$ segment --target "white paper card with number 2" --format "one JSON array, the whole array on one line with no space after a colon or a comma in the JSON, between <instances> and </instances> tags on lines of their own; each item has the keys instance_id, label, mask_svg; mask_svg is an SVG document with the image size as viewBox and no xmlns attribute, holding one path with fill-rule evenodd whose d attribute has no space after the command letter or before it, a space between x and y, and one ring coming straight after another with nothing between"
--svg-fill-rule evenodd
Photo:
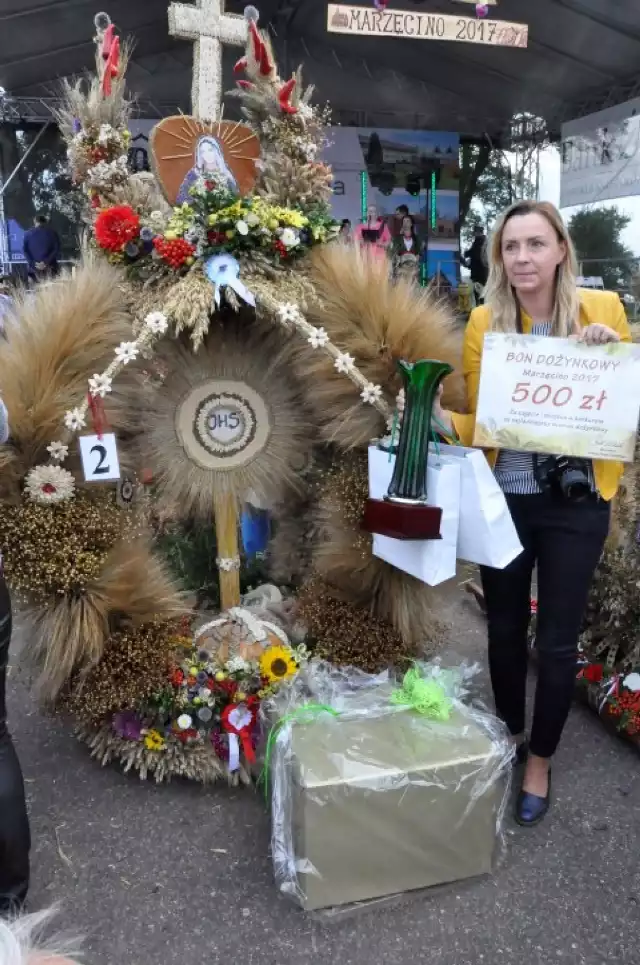
<instances>
[{"instance_id":1,"label":"white paper card with number 2","mask_svg":"<svg viewBox=\"0 0 640 965\"><path fill-rule=\"evenodd\" d=\"M108 433L101 436L95 435L79 436L81 457L86 482L100 482L115 481L120 479L120 470L115 433Z\"/></svg>"},{"instance_id":2,"label":"white paper card with number 2","mask_svg":"<svg viewBox=\"0 0 640 965\"><path fill-rule=\"evenodd\" d=\"M485 336L481 367L481 375L473 445L487 449L501 448L625 462L633 461L640 402L640 345L620 342L594 347L573 340L526 335L490 334Z\"/></svg>"}]
</instances>

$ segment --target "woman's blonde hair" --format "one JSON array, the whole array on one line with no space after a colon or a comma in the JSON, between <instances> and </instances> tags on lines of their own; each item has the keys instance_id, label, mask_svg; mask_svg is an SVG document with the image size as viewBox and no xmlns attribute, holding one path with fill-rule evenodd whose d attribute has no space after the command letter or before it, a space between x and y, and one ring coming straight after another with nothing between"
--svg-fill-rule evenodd
<instances>
[{"instance_id":1,"label":"woman's blonde hair","mask_svg":"<svg viewBox=\"0 0 640 965\"><path fill-rule=\"evenodd\" d=\"M524 200L515 203L500 216L493 232L489 248L489 276L484 299L491 312L491 329L497 332L517 332L520 308L516 295L508 280L502 256L502 240L505 226L513 217L539 213L551 225L560 241L565 245L566 255L557 270L556 285L551 334L566 337L576 332L579 318L580 302L576 284L578 265L574 246L567 228L558 209L552 203Z\"/></svg>"}]
</instances>

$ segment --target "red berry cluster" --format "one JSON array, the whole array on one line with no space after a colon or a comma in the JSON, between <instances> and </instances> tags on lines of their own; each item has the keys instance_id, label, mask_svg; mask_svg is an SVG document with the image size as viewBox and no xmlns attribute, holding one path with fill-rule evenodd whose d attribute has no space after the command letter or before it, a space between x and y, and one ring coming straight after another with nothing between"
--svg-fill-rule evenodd
<instances>
[{"instance_id":1,"label":"red berry cluster","mask_svg":"<svg viewBox=\"0 0 640 965\"><path fill-rule=\"evenodd\" d=\"M273 245L275 251L279 254L281 258L285 259L288 255L288 251L286 247L282 241L276 240Z\"/></svg>"},{"instance_id":2,"label":"red berry cluster","mask_svg":"<svg viewBox=\"0 0 640 965\"><path fill-rule=\"evenodd\" d=\"M172 268L176 270L183 266L188 258L194 255L195 251L195 247L184 239L167 240L160 237L154 238L154 247L163 260Z\"/></svg>"}]
</instances>

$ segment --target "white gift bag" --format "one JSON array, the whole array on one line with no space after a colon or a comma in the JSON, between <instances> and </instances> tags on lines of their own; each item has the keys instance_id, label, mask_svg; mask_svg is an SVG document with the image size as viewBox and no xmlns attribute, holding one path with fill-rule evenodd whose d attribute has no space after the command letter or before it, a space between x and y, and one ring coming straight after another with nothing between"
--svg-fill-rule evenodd
<instances>
[{"instance_id":1,"label":"white gift bag","mask_svg":"<svg viewBox=\"0 0 640 965\"><path fill-rule=\"evenodd\" d=\"M429 462L439 458L445 462L453 460L461 465L461 488L460 517L458 535L458 559L502 570L522 552L522 547L505 498L482 451L478 449L444 445L437 447L430 445Z\"/></svg>"},{"instance_id":2,"label":"white gift bag","mask_svg":"<svg viewBox=\"0 0 640 965\"><path fill-rule=\"evenodd\" d=\"M460 500L461 460L440 461L430 456L427 472L427 492L429 505L440 507L443 511L439 540L399 540L376 534L373 538L373 554L431 586L439 584L456 575L456 562ZM371 445L369 449L369 493L372 498L381 499L386 495L394 471L395 457Z\"/></svg>"}]
</instances>

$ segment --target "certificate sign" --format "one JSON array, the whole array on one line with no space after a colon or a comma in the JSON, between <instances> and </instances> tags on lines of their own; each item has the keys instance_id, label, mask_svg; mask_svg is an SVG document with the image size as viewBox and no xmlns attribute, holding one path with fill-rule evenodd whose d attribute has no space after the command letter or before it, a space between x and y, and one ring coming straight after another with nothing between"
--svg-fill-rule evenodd
<instances>
[{"instance_id":1,"label":"certificate sign","mask_svg":"<svg viewBox=\"0 0 640 965\"><path fill-rule=\"evenodd\" d=\"M487 334L484 339L474 445L486 448L502 448L606 460L633 461L640 406L640 345L618 342L592 348L574 340L523 335Z\"/></svg>"},{"instance_id":2,"label":"certificate sign","mask_svg":"<svg viewBox=\"0 0 640 965\"><path fill-rule=\"evenodd\" d=\"M526 48L528 43L528 24L408 10L380 10L369 7L328 3L327 28L329 32L367 36L449 41Z\"/></svg>"}]
</instances>

